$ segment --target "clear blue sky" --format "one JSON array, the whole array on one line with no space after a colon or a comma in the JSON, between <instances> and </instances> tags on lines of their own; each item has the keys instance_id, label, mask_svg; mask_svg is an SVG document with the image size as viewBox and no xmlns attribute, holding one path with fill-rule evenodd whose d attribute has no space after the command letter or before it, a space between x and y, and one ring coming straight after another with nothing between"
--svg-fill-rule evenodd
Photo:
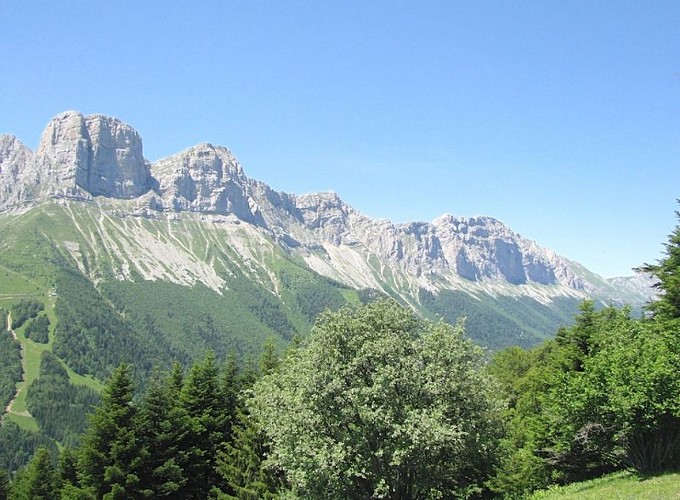
<instances>
[{"instance_id":1,"label":"clear blue sky","mask_svg":"<svg viewBox=\"0 0 680 500\"><path fill-rule=\"evenodd\" d=\"M315 1L13 1L0 2L0 132L12 132L33 150L48 119L67 109L117 116L137 129L143 137L146 157L153 161L203 141L227 146L237 155L248 175L289 193L333 190L362 213L395 221L430 220L445 212L460 216L489 215L502 220L514 230L605 276L628 275L631 267L660 258L666 237L675 225L676 198L680 198L680 1Z\"/></svg>"}]
</instances>

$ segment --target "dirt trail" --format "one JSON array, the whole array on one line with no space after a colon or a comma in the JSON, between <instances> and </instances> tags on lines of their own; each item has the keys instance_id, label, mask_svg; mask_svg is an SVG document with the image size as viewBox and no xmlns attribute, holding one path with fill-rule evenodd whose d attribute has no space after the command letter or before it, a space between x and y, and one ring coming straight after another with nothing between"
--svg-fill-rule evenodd
<instances>
[{"instance_id":1,"label":"dirt trail","mask_svg":"<svg viewBox=\"0 0 680 500\"><path fill-rule=\"evenodd\" d=\"M25 355L23 343L21 345L22 369L22 379L20 384L14 396L6 407L5 412L6 414L13 413L22 416L31 416L28 411L20 412L16 412L13 410L13 406L17 398L21 392L25 387L25 370L23 367ZM16 341L19 341L15 331L12 328L12 321L11 310L7 317L7 329Z\"/></svg>"}]
</instances>

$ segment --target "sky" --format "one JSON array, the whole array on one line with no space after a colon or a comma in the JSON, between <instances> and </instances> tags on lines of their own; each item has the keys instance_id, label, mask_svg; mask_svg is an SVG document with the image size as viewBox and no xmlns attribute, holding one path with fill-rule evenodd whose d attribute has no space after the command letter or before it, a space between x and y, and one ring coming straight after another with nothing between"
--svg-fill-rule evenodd
<instances>
[{"instance_id":1,"label":"sky","mask_svg":"<svg viewBox=\"0 0 680 500\"><path fill-rule=\"evenodd\" d=\"M133 126L143 138L145 155L151 162L205 141L228 147L237 156L247 175L291 194L334 190L347 203L368 216L399 222L430 221L444 213L462 216L488 215L501 220L516 232L606 277L632 274L631 268L660 259L669 233L674 229L680 194L680 1L538 1L270 0L136 1L2 0L0 10L0 133L11 133L34 150L46 124L54 115L67 110L112 115Z\"/></svg>"}]
</instances>

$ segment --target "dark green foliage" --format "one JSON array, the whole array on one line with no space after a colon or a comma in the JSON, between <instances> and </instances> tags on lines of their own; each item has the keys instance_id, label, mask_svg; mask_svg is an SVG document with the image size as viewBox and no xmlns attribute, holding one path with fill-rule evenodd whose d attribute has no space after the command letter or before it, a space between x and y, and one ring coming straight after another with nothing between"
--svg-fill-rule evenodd
<instances>
[{"instance_id":1,"label":"dark green foliage","mask_svg":"<svg viewBox=\"0 0 680 500\"><path fill-rule=\"evenodd\" d=\"M11 472L15 471L27 464L38 448L45 447L56 457L57 449L55 442L42 434L27 431L19 427L13 422L5 419L0 426L0 469L4 469Z\"/></svg>"},{"instance_id":2,"label":"dark green foliage","mask_svg":"<svg viewBox=\"0 0 680 500\"><path fill-rule=\"evenodd\" d=\"M38 315L36 318L29 322L24 332L25 336L36 343L41 343L45 344L49 342L49 333L50 321L47 315Z\"/></svg>"},{"instance_id":3,"label":"dark green foliage","mask_svg":"<svg viewBox=\"0 0 680 500\"><path fill-rule=\"evenodd\" d=\"M229 492L224 498L244 500L255 500L276 498L276 494L283 486L283 481L264 466L263 461L270 451L267 442L267 437L252 418L243 411L238 411L232 430L232 441L226 445L226 449L218 453L216 469L226 483L225 490Z\"/></svg>"},{"instance_id":4,"label":"dark green foliage","mask_svg":"<svg viewBox=\"0 0 680 500\"><path fill-rule=\"evenodd\" d=\"M23 370L21 362L21 348L20 343L13 338L11 334L6 328L7 311L0 308L0 358L3 362L0 362L0 408L4 410L16 393L16 384L22 380L23 374Z\"/></svg>"},{"instance_id":5,"label":"dark green foliage","mask_svg":"<svg viewBox=\"0 0 680 500\"><path fill-rule=\"evenodd\" d=\"M365 288L357 291L359 301L363 304L367 304L374 301L387 298L387 296L383 293L378 290L371 288Z\"/></svg>"},{"instance_id":6,"label":"dark green foliage","mask_svg":"<svg viewBox=\"0 0 680 500\"><path fill-rule=\"evenodd\" d=\"M176 360L186 365L203 359L208 351L214 351L218 360L224 360L230 352L234 352L240 360L258 353L264 341L272 336L282 343L282 335L266 326L253 310L240 305L242 288L232 286L221 295L202 285L197 284L189 291L185 286L160 281L156 282L111 282L102 285L103 293L127 319L137 333L138 338L152 344L162 357L162 362L158 363L160 367L167 368Z\"/></svg>"},{"instance_id":7,"label":"dark green foliage","mask_svg":"<svg viewBox=\"0 0 680 500\"><path fill-rule=\"evenodd\" d=\"M319 275L312 273L305 269L290 266L279 270L278 275L282 287L294 297L296 305L310 324L314 322L319 314L327 309L336 310L343 306L347 302L338 289L343 286Z\"/></svg>"},{"instance_id":8,"label":"dark green foliage","mask_svg":"<svg viewBox=\"0 0 680 500\"><path fill-rule=\"evenodd\" d=\"M217 466L217 459L232 438L232 424L238 403L237 395L245 383L232 356L222 373L218 368L213 354L209 353L202 363L193 365L185 378L178 363L166 374L156 373L138 402L132 399L133 388L128 367L124 365L115 371L104 391L101 404L95 411L88 429L77 452L78 463L62 456L61 479L71 497L91 495L97 498L205 498L228 490L228 486ZM273 363L273 357L267 357L267 363Z\"/></svg>"},{"instance_id":9,"label":"dark green foliage","mask_svg":"<svg viewBox=\"0 0 680 500\"><path fill-rule=\"evenodd\" d=\"M427 290L421 289L418 295L421 306L450 323L455 323L460 317L466 317L466 334L478 343L493 350L497 350L512 345L528 348L536 345L545 339L559 327L570 324L573 320L570 315L570 311L576 312L578 301L569 299L558 299L560 308L551 307L529 298L493 297L480 294L479 299L462 292L443 290L435 294Z\"/></svg>"},{"instance_id":10,"label":"dark green foliage","mask_svg":"<svg viewBox=\"0 0 680 500\"><path fill-rule=\"evenodd\" d=\"M49 452L44 448L40 448L25 468L18 473L12 485L11 492L11 498L19 500L56 500L60 498L59 491L59 482L57 473L53 465Z\"/></svg>"},{"instance_id":11,"label":"dark green foliage","mask_svg":"<svg viewBox=\"0 0 680 500\"><path fill-rule=\"evenodd\" d=\"M156 347L138 336L128 321L123 318L100 294L90 281L77 272L66 270L58 274L57 285L59 297L56 304L56 312L59 319L55 329L54 353L62 359L78 374L90 374L100 379L106 379L114 368L124 362L130 362L134 367L137 375L149 373L159 358Z\"/></svg>"},{"instance_id":12,"label":"dark green foliage","mask_svg":"<svg viewBox=\"0 0 680 500\"><path fill-rule=\"evenodd\" d=\"M80 459L80 479L83 486L93 492L98 499L105 495L109 498L129 498L139 485L138 467L141 460L140 450L138 446L136 430L137 407L131 403L134 389L129 366L123 365L114 371L102 395L101 405L96 408L91 418L90 426L84 436Z\"/></svg>"},{"instance_id":13,"label":"dark green foliage","mask_svg":"<svg viewBox=\"0 0 680 500\"><path fill-rule=\"evenodd\" d=\"M230 441L231 422L232 416L224 410L228 405L227 395L221 382L218 368L213 354L209 353L201 364L196 364L190 369L180 395L181 406L190 416L189 440L191 444L188 467L186 473L188 479L186 487L188 494L194 498L206 498L212 487L219 488L223 481L216 469L216 458L224 443Z\"/></svg>"},{"instance_id":14,"label":"dark green foliage","mask_svg":"<svg viewBox=\"0 0 680 500\"><path fill-rule=\"evenodd\" d=\"M157 376L148 386L140 406L137 432L138 443L142 457L138 467L140 480L139 488L140 496L150 498L185 498L185 486L188 480L184 470L189 466L191 442L191 423L189 415L180 402L180 393L182 385L181 370L177 364L170 374L163 377Z\"/></svg>"},{"instance_id":15,"label":"dark green foliage","mask_svg":"<svg viewBox=\"0 0 680 500\"><path fill-rule=\"evenodd\" d=\"M11 308L12 314L12 328L16 329L20 327L29 319L36 317L44 308L44 304L34 299L23 299Z\"/></svg>"},{"instance_id":16,"label":"dark green foliage","mask_svg":"<svg viewBox=\"0 0 680 500\"><path fill-rule=\"evenodd\" d=\"M69 380L68 374L57 357L49 351L44 351L41 358L40 375L29 387L27 395L27 403L29 411L38 422L43 432L52 438L68 446L75 445L87 426L88 416L92 409L99 401L99 395L89 387L72 385Z\"/></svg>"},{"instance_id":17,"label":"dark green foliage","mask_svg":"<svg viewBox=\"0 0 680 500\"><path fill-rule=\"evenodd\" d=\"M4 469L0 469L0 500L7 500L9 497L11 484L10 483L10 477L8 472Z\"/></svg>"},{"instance_id":18,"label":"dark green foliage","mask_svg":"<svg viewBox=\"0 0 680 500\"><path fill-rule=\"evenodd\" d=\"M651 274L659 281L655 287L663 292L655 301L648 305L648 309L660 320L680 318L680 225L679 223L668 237L668 241L665 245L665 254L663 258L659 260L657 264L645 264L637 270ZM680 212L676 210L676 216L680 221Z\"/></svg>"}]
</instances>

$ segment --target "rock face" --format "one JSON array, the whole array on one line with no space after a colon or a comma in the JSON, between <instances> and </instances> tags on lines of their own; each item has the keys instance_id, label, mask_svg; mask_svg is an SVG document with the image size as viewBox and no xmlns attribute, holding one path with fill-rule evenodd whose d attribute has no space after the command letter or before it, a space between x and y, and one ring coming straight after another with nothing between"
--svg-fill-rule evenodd
<instances>
[{"instance_id":1,"label":"rock face","mask_svg":"<svg viewBox=\"0 0 680 500\"><path fill-rule=\"evenodd\" d=\"M232 214L244 221L256 224L261 221L254 202L249 193L251 182L245 175L239 163L228 149L204 143L157 162L152 167L154 175L158 182L164 209L178 212L185 211L210 214Z\"/></svg>"},{"instance_id":2,"label":"rock face","mask_svg":"<svg viewBox=\"0 0 680 500\"><path fill-rule=\"evenodd\" d=\"M32 195L30 191L29 184L25 182L25 177L26 166L33 160L33 155L31 151L15 137L11 135L0 135L0 209L4 200L12 204L17 204L31 199Z\"/></svg>"},{"instance_id":3,"label":"rock face","mask_svg":"<svg viewBox=\"0 0 680 500\"><path fill-rule=\"evenodd\" d=\"M7 208L20 203L47 196L87 199L96 196L124 199L136 198L150 190L153 186L149 165L143 158L141 139L136 131L115 118L98 115L84 116L77 112L70 111L58 115L49 122L41 137L39 145L34 154L10 136L3 136L2 148L3 162L9 172L0 176L0 208Z\"/></svg>"},{"instance_id":4,"label":"rock face","mask_svg":"<svg viewBox=\"0 0 680 500\"><path fill-rule=\"evenodd\" d=\"M116 118L99 115L87 116L71 111L56 116L46 127L37 150L34 154L13 136L0 136L0 210L11 209L52 197L92 200L96 197L135 200L128 214L162 217L164 213L190 213L248 223L262 230L290 252L295 252L320 273L354 286L379 286L381 280L401 281L399 286L418 288L460 287L467 283L499 283L503 285L554 285L588 293L603 285L595 284L579 266L519 236L500 222L490 217L458 218L445 214L430 223L418 222L399 224L369 218L347 205L334 193L292 195L274 191L264 183L248 178L232 153L226 148L204 143L150 165L143 157L141 138L136 131Z\"/></svg>"},{"instance_id":5,"label":"rock face","mask_svg":"<svg viewBox=\"0 0 680 500\"><path fill-rule=\"evenodd\" d=\"M149 166L143 157L141 139L135 130L114 118L98 115L85 116L76 112L65 112L54 118L47 126L42 136L35 156L34 171L37 182L42 185L45 192L65 196L83 196L84 192L92 196L102 196L126 199L137 197L147 192L152 187Z\"/></svg>"}]
</instances>

